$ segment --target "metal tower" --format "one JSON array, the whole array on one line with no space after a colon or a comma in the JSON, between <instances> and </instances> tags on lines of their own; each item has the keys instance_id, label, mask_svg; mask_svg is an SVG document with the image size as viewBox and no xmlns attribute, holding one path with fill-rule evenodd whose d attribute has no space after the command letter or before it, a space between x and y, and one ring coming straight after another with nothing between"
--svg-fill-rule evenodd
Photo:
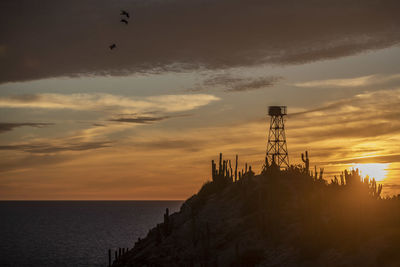
<instances>
[{"instance_id":1,"label":"metal tower","mask_svg":"<svg viewBox=\"0 0 400 267\"><path fill-rule=\"evenodd\" d=\"M268 138L268 142L266 156L266 165L271 165L273 162L281 168L289 167L289 160L286 139L285 135L284 118L287 114L287 106L269 106L268 115L271 116L270 122L270 126Z\"/></svg>"}]
</instances>

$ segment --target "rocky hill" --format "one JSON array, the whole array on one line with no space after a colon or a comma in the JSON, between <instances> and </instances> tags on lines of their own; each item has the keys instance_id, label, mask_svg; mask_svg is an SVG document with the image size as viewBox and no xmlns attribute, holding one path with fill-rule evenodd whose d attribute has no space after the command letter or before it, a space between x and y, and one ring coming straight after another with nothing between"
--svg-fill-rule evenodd
<instances>
[{"instance_id":1,"label":"rocky hill","mask_svg":"<svg viewBox=\"0 0 400 267\"><path fill-rule=\"evenodd\" d=\"M233 171L229 161L223 161L221 155L218 169L212 161L212 181L205 183L199 192L184 202L179 212L169 215L167 209L163 222L152 228L144 239L139 239L132 248L114 262L112 266L311 266L400 266L400 200L396 197L381 199L380 194L382 187L376 184L375 180L361 177L357 170L346 172L329 182L323 179L323 170L310 172L308 157L305 166L292 166L285 170L281 170L275 165L265 167L260 175L255 175L250 168L241 172Z\"/></svg>"}]
</instances>

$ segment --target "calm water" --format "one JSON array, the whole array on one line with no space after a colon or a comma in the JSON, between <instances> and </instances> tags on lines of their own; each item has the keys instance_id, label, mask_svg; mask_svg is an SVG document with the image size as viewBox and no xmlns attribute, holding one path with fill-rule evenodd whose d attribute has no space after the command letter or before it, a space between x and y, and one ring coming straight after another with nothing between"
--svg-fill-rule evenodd
<instances>
[{"instance_id":1,"label":"calm water","mask_svg":"<svg viewBox=\"0 0 400 267\"><path fill-rule=\"evenodd\" d=\"M179 210L182 201L26 201L10 202L0 202L0 266L106 266L108 262L108 248L127 247L131 248L138 237L143 237L147 234L148 230L163 220L163 215L167 207L173 212Z\"/></svg>"}]
</instances>

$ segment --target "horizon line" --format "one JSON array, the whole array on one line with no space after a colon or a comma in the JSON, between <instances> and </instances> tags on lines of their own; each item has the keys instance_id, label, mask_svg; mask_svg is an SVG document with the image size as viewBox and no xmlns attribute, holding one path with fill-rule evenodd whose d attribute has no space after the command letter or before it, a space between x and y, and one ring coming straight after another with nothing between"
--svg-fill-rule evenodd
<instances>
[{"instance_id":1,"label":"horizon line","mask_svg":"<svg viewBox=\"0 0 400 267\"><path fill-rule=\"evenodd\" d=\"M114 199L93 199L95 200L87 199L89 200L81 199L69 199L61 200L53 199L55 200L49 199L42 199L44 200L38 199L12 199L8 200L7 199L3 200L0 200L0 202L11 201L94 201L92 202L99 201L185 201L185 199L164 199L166 200L160 199L120 199L122 200Z\"/></svg>"}]
</instances>

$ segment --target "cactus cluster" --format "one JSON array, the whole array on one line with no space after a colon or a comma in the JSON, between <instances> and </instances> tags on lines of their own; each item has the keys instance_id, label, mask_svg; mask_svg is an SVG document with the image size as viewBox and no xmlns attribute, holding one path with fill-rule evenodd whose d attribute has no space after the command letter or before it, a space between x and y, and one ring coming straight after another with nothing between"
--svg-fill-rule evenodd
<instances>
[{"instance_id":1,"label":"cactus cluster","mask_svg":"<svg viewBox=\"0 0 400 267\"><path fill-rule=\"evenodd\" d=\"M219 167L217 170L216 164L213 159L212 162L212 181L217 183L221 183L232 182L234 178L233 175L233 171L232 167L231 162L230 160L223 160L222 155L222 153L220 153L219 158ZM237 170L237 161L236 164L235 170Z\"/></svg>"},{"instance_id":2,"label":"cactus cluster","mask_svg":"<svg viewBox=\"0 0 400 267\"><path fill-rule=\"evenodd\" d=\"M345 170L340 176L341 183L340 184L341 186L345 186L353 188L358 187L368 191L368 194L372 197L377 199L380 198L381 193L383 188L382 184L377 184L375 179L374 178L370 179L368 176L363 178L360 174L359 169L354 169L356 170ZM338 179L335 177L337 181L334 180L334 184L338 183Z\"/></svg>"},{"instance_id":3,"label":"cactus cluster","mask_svg":"<svg viewBox=\"0 0 400 267\"><path fill-rule=\"evenodd\" d=\"M223 160L223 156L221 152L219 155L219 165L218 169L214 160L212 160L212 181L218 184L226 184L240 181L245 177L252 177L255 175L251 166L245 163L244 169L238 170L238 155L236 155L235 162L235 167L233 172L231 160ZM343 186L345 185L350 186L355 183L362 182L369 191L371 196L375 198L379 198L382 191L382 185L377 185L375 179L361 178L358 170L349 171L345 170L340 176L340 180L338 177L334 176L330 183L331 186ZM288 169L298 168L304 174L314 179L314 181L326 184L327 182L324 178L324 167L317 170L317 166L314 166L314 171L310 171L310 158L307 150L303 153L301 153L301 159L305 166L292 166ZM261 175L268 175L268 172L278 171L279 169L273 161L270 165L266 159Z\"/></svg>"},{"instance_id":4,"label":"cactus cluster","mask_svg":"<svg viewBox=\"0 0 400 267\"><path fill-rule=\"evenodd\" d=\"M127 253L129 250L129 248L123 248L119 247L115 252L114 261L112 261L112 251L110 248L108 251L108 266L113 266L111 265L119 261L123 255Z\"/></svg>"},{"instance_id":5,"label":"cactus cluster","mask_svg":"<svg viewBox=\"0 0 400 267\"><path fill-rule=\"evenodd\" d=\"M245 168L238 172L238 155L236 155L235 160L235 169L233 173L233 170L231 160L223 160L222 153L220 153L219 158L219 165L218 170L216 164L214 160L212 160L212 181L216 183L227 183L236 182L240 180L245 176L254 176L254 172L252 170L251 166L246 163L245 164Z\"/></svg>"},{"instance_id":6,"label":"cactus cluster","mask_svg":"<svg viewBox=\"0 0 400 267\"><path fill-rule=\"evenodd\" d=\"M315 171L314 172L314 180L322 182L325 180L323 178L324 168L320 168L319 174L318 175L317 166L314 166Z\"/></svg>"}]
</instances>

